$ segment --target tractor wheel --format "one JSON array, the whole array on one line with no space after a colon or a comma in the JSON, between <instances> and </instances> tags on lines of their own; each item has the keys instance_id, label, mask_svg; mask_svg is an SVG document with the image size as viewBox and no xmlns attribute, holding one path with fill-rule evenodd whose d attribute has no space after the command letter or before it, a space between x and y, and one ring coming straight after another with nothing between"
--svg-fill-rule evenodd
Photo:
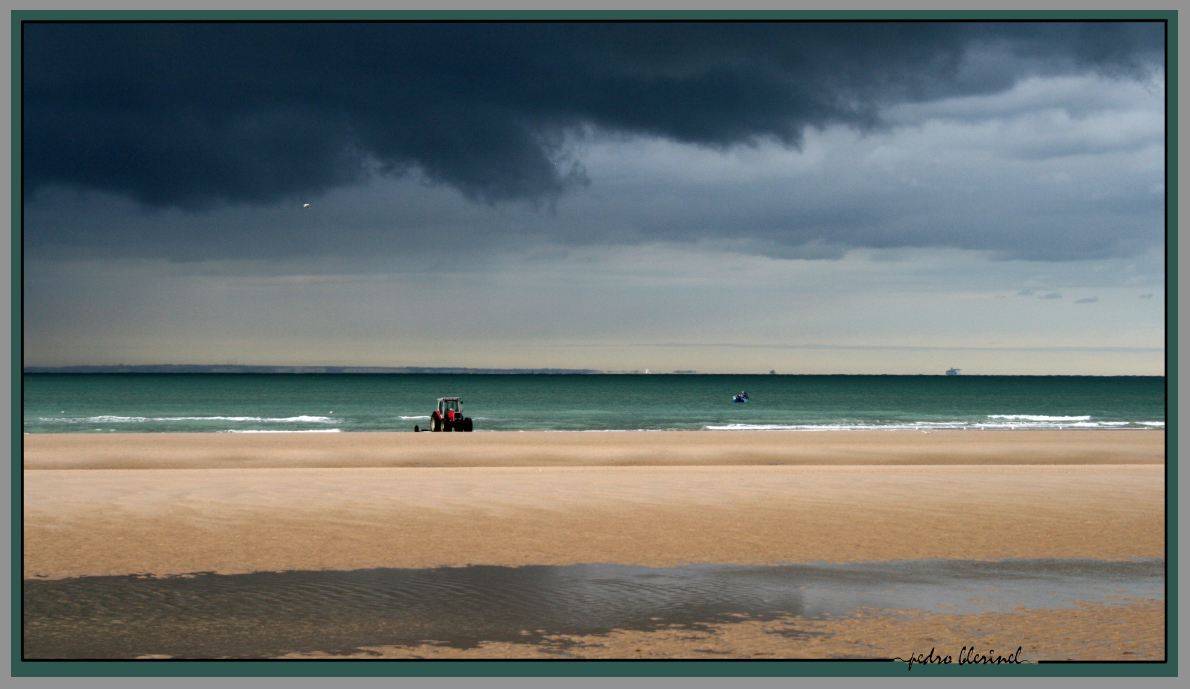
<instances>
[{"instance_id":1,"label":"tractor wheel","mask_svg":"<svg viewBox=\"0 0 1190 689\"><path fill-rule=\"evenodd\" d=\"M452 422L448 419L442 419L442 430L445 432L450 432L454 430Z\"/></svg>"},{"instance_id":2,"label":"tractor wheel","mask_svg":"<svg viewBox=\"0 0 1190 689\"><path fill-rule=\"evenodd\" d=\"M463 432L472 432L473 428L472 419L468 416L463 422Z\"/></svg>"},{"instance_id":3,"label":"tractor wheel","mask_svg":"<svg viewBox=\"0 0 1190 689\"><path fill-rule=\"evenodd\" d=\"M438 432L442 430L441 419L435 413L431 418L431 432Z\"/></svg>"}]
</instances>

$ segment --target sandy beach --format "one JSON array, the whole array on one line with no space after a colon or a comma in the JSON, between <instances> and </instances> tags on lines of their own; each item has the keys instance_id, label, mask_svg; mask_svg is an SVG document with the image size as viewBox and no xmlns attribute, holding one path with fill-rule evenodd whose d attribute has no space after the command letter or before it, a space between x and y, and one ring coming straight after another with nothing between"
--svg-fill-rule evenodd
<instances>
[{"instance_id":1,"label":"sandy beach","mask_svg":"<svg viewBox=\"0 0 1190 689\"><path fill-rule=\"evenodd\" d=\"M450 467L561 467L789 465L1040 465L1163 464L1164 431L1029 431L953 431L791 432L769 431L704 432L680 431L638 432L509 432L458 434L413 433L319 433L25 434L24 467L28 470L61 469L156 469Z\"/></svg>"},{"instance_id":2,"label":"sandy beach","mask_svg":"<svg viewBox=\"0 0 1190 689\"><path fill-rule=\"evenodd\" d=\"M442 566L607 563L666 566L700 563L757 564L931 559L1086 558L1111 560L1164 557L1164 431L961 432L811 433L749 432L382 434L199 434L25 435L24 480L24 577L50 579L92 575L410 568ZM1153 619L1149 608L1135 608L1129 619Z\"/></svg>"},{"instance_id":3,"label":"sandy beach","mask_svg":"<svg viewBox=\"0 0 1190 689\"><path fill-rule=\"evenodd\" d=\"M1163 432L1069 432L809 433L753 433L225 434L25 435L25 576L50 578L137 573L164 575L204 571L228 573L264 570L547 564L599 562L661 566L700 562L749 564L930 558L1162 557L1164 537Z\"/></svg>"}]
</instances>

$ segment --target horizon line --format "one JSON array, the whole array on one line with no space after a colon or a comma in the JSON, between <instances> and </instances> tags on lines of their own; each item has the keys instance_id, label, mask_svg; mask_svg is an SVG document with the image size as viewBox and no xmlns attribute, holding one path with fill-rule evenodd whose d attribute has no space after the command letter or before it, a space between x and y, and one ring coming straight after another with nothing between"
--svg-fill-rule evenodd
<instances>
[{"instance_id":1,"label":"horizon line","mask_svg":"<svg viewBox=\"0 0 1190 689\"><path fill-rule=\"evenodd\" d=\"M1164 347L1093 347L1071 346L1004 347L950 346L911 345L844 345L822 344L763 344L741 343L637 343L619 344L557 343L551 344L511 345L516 346L551 347L664 347L683 348L704 347L766 349L825 349L870 350L925 351L978 351L1061 352L1162 352L1166 351Z\"/></svg>"},{"instance_id":2,"label":"horizon line","mask_svg":"<svg viewBox=\"0 0 1190 689\"><path fill-rule=\"evenodd\" d=\"M607 370L548 367L529 368L460 367L322 365L222 364L131 364L97 365L82 364L62 366L22 366L22 374L56 373L203 374L300 374L304 375L335 374L361 375L372 374L407 375L431 374L444 375L667 375L802 376L927 376L962 377L1167 377L1163 374L1048 374L994 373L961 374L950 376L944 372L938 373L776 373L775 369L765 372L714 372L691 370L656 371L650 369L636 370Z\"/></svg>"}]
</instances>

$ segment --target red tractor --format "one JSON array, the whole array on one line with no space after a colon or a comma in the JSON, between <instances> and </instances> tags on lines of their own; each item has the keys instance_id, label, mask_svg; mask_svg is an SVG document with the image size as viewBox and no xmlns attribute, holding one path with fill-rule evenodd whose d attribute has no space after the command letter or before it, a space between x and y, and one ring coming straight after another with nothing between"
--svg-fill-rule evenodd
<instances>
[{"instance_id":1,"label":"red tractor","mask_svg":"<svg viewBox=\"0 0 1190 689\"><path fill-rule=\"evenodd\" d=\"M463 415L461 399L456 397L438 398L438 408L432 413L430 428L431 432L449 431L469 432L473 431L472 419ZM416 425L415 432L420 430Z\"/></svg>"}]
</instances>

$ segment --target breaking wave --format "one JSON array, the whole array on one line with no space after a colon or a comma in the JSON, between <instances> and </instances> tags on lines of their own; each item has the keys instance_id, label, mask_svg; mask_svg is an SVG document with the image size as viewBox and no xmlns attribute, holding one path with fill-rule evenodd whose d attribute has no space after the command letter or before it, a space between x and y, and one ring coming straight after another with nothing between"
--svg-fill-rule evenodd
<instances>
[{"instance_id":1,"label":"breaking wave","mask_svg":"<svg viewBox=\"0 0 1190 689\"><path fill-rule=\"evenodd\" d=\"M140 423L190 421L221 421L267 423L332 423L336 421L330 417L304 415L289 417L212 416L149 417L100 415L102 416L61 418L49 417L39 417L39 421L54 423Z\"/></svg>"},{"instance_id":2,"label":"breaking wave","mask_svg":"<svg viewBox=\"0 0 1190 689\"><path fill-rule=\"evenodd\" d=\"M1049 417L1045 420L1025 420L1020 416L999 416L994 418L1006 419L998 422L965 422L961 421L947 422L876 423L796 424L758 424L738 423L702 426L705 430L718 431L909 431L927 432L938 430L1036 430L1085 429L1139 429L1164 427L1164 422L1150 422L1088 421L1089 417Z\"/></svg>"},{"instance_id":3,"label":"breaking wave","mask_svg":"<svg viewBox=\"0 0 1190 689\"><path fill-rule=\"evenodd\" d=\"M1088 421L1092 418L1088 415L1084 416L1056 416L1034 415L990 415L986 418L993 419L1018 420L1033 421L1053 421L1057 422L1066 421L1074 422L1081 421Z\"/></svg>"},{"instance_id":4,"label":"breaking wave","mask_svg":"<svg viewBox=\"0 0 1190 689\"><path fill-rule=\"evenodd\" d=\"M219 431L221 433L239 433L243 434L252 433L335 433L342 432L337 428L332 429L296 430L261 430L239 429L231 429Z\"/></svg>"}]
</instances>

